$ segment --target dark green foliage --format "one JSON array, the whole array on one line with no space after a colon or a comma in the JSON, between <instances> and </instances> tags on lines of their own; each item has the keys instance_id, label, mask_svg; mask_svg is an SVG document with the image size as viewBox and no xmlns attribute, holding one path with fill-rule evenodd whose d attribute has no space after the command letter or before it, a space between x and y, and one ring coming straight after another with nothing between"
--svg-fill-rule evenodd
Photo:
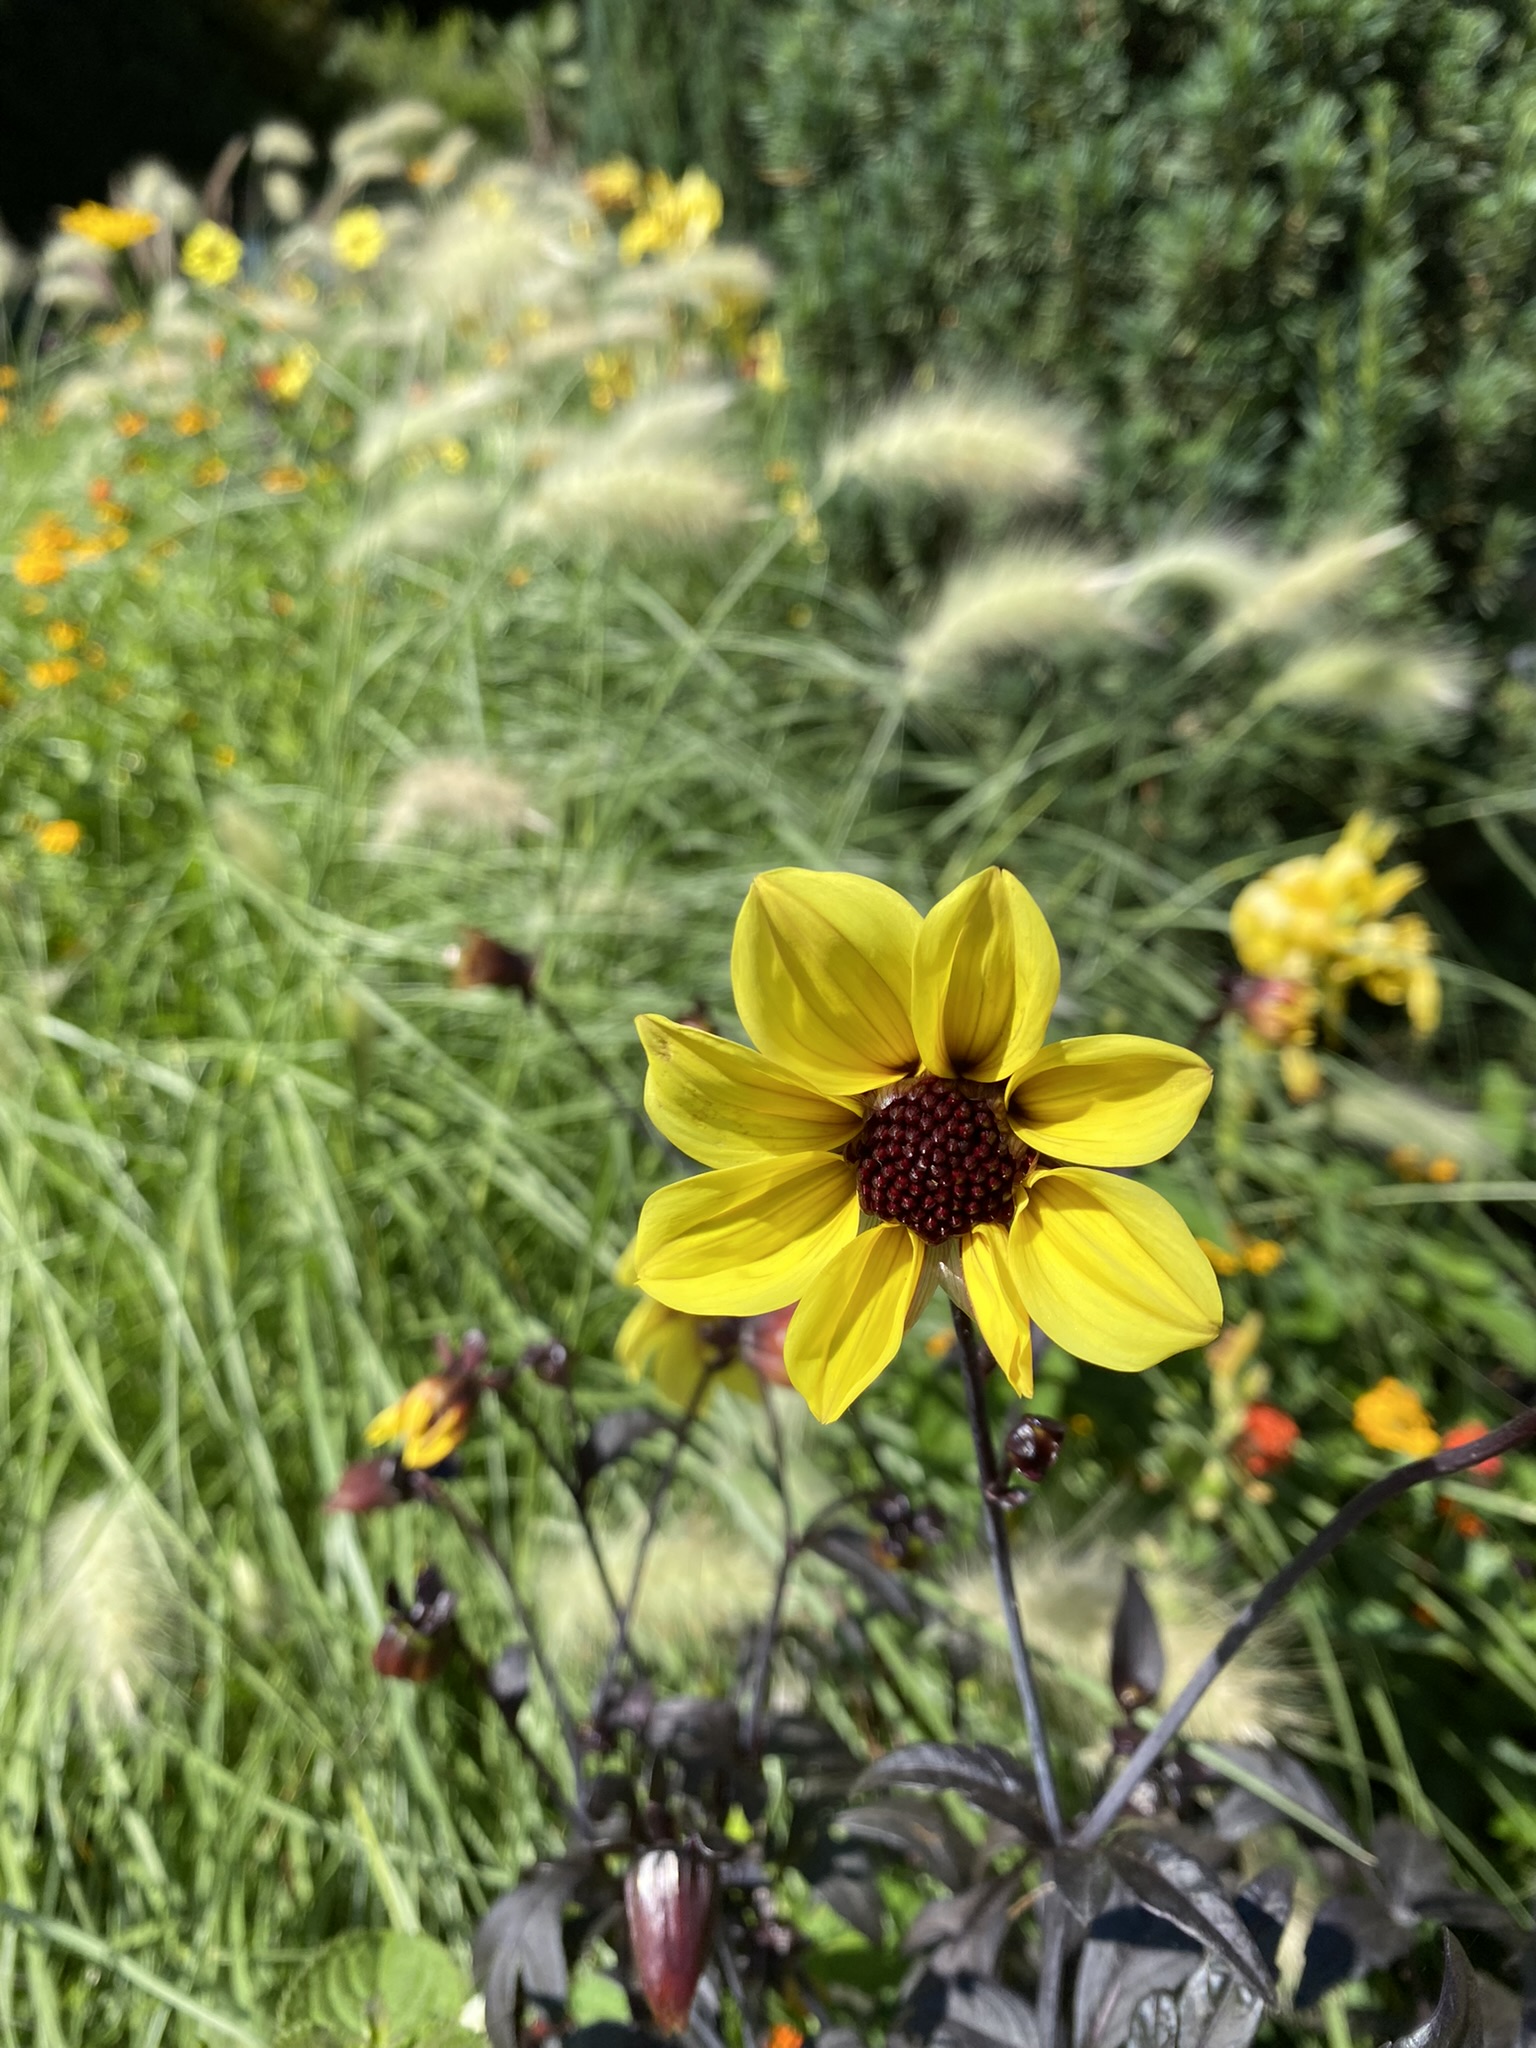
<instances>
[{"instance_id":1,"label":"dark green foliage","mask_svg":"<svg viewBox=\"0 0 1536 2048\"><path fill-rule=\"evenodd\" d=\"M1536 192L1536 66L1518 10L1366 0L1231 0L1179 9L1115 0L806 0L767 17L765 58L750 88L761 160L780 189L777 241L800 362L832 396L871 397L932 368L1006 364L1094 410L1108 444L1101 511L1120 518L1132 500L1299 523L1339 513L1384 523L1408 515L1427 529L1456 607L1490 613L1508 596L1529 543L1536 366L1532 215Z\"/></svg>"}]
</instances>

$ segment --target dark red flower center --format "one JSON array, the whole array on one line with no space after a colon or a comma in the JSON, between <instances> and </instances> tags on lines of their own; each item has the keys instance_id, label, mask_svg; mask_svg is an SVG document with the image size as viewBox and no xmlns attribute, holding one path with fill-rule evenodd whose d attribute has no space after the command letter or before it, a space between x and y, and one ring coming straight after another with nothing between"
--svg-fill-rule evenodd
<instances>
[{"instance_id":1,"label":"dark red flower center","mask_svg":"<svg viewBox=\"0 0 1536 2048\"><path fill-rule=\"evenodd\" d=\"M1018 1156L991 1101L972 1096L950 1081L928 1077L897 1093L872 1112L846 1154L857 1167L859 1202L867 1214L906 1226L926 1243L938 1245L984 1222L1008 1223L1012 1215L1014 1185L1026 1162Z\"/></svg>"}]
</instances>

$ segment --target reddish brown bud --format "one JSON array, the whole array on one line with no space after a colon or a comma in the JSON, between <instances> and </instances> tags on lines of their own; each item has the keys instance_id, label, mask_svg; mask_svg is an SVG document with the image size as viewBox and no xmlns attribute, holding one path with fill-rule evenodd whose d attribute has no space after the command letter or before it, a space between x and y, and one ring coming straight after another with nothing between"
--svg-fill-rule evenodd
<instances>
[{"instance_id":1,"label":"reddish brown bud","mask_svg":"<svg viewBox=\"0 0 1536 2048\"><path fill-rule=\"evenodd\" d=\"M360 1514L395 1507L407 1497L401 1488L399 1460L392 1455L353 1463L343 1472L334 1491L324 1504L325 1512Z\"/></svg>"},{"instance_id":2,"label":"reddish brown bud","mask_svg":"<svg viewBox=\"0 0 1536 2048\"><path fill-rule=\"evenodd\" d=\"M625 1875L625 1907L633 1959L643 1996L662 2035L675 2036L685 2031L709 1949L718 1884L713 1866L695 1849L667 1847L646 1851Z\"/></svg>"},{"instance_id":3,"label":"reddish brown bud","mask_svg":"<svg viewBox=\"0 0 1536 2048\"><path fill-rule=\"evenodd\" d=\"M784 1361L785 1336L796 1305L792 1304L787 1307L748 1318L741 1322L737 1342L740 1357L765 1383L786 1386L790 1384Z\"/></svg>"},{"instance_id":4,"label":"reddish brown bud","mask_svg":"<svg viewBox=\"0 0 1536 2048\"><path fill-rule=\"evenodd\" d=\"M1004 1463L1009 1470L1032 1482L1039 1482L1047 1476L1055 1462L1064 1441L1065 1431L1062 1425L1052 1418L1035 1415L1024 1415L1009 1430L1003 1446Z\"/></svg>"},{"instance_id":5,"label":"reddish brown bud","mask_svg":"<svg viewBox=\"0 0 1536 2048\"><path fill-rule=\"evenodd\" d=\"M509 948L483 931L470 928L463 936L453 970L453 984L458 988L495 987L518 990L527 1002L533 999L537 967L531 955Z\"/></svg>"},{"instance_id":6,"label":"reddish brown bud","mask_svg":"<svg viewBox=\"0 0 1536 2048\"><path fill-rule=\"evenodd\" d=\"M386 1627L374 1649L372 1659L374 1669L381 1676L416 1684L427 1683L444 1668L452 1652L452 1642L447 1636L429 1640L391 1622Z\"/></svg>"}]
</instances>

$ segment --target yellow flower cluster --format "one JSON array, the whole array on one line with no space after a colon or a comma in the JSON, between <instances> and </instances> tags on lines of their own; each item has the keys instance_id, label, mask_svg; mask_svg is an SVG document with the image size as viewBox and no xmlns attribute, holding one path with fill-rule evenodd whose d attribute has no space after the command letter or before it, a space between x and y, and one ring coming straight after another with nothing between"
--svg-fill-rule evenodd
<instances>
[{"instance_id":1,"label":"yellow flower cluster","mask_svg":"<svg viewBox=\"0 0 1536 2048\"><path fill-rule=\"evenodd\" d=\"M1420 1397L1395 1377L1385 1377L1357 1398L1353 1405L1353 1428L1373 1448L1397 1452L1416 1458L1430 1455L1440 1447L1441 1440Z\"/></svg>"},{"instance_id":2,"label":"yellow flower cluster","mask_svg":"<svg viewBox=\"0 0 1536 2048\"><path fill-rule=\"evenodd\" d=\"M633 265L650 254L677 258L694 253L709 242L723 220L723 197L719 187L700 169L694 167L675 182L659 170L646 174L643 204L621 232L619 243L621 261Z\"/></svg>"},{"instance_id":3,"label":"yellow flower cluster","mask_svg":"<svg viewBox=\"0 0 1536 2048\"><path fill-rule=\"evenodd\" d=\"M641 204L645 189L643 174L634 160L626 156L619 156L589 168L581 177L582 190L591 202L605 213L632 212Z\"/></svg>"},{"instance_id":4,"label":"yellow flower cluster","mask_svg":"<svg viewBox=\"0 0 1536 2048\"><path fill-rule=\"evenodd\" d=\"M605 413L634 396L636 385L633 362L626 351L599 351L584 357L583 368L588 380L590 402L595 410Z\"/></svg>"},{"instance_id":5,"label":"yellow flower cluster","mask_svg":"<svg viewBox=\"0 0 1536 2048\"><path fill-rule=\"evenodd\" d=\"M105 520L115 514L106 534L82 536L55 513L46 511L25 533L12 563L12 573L18 582L33 589L59 582L76 563L96 559L126 542L123 509L110 503L98 507L98 516Z\"/></svg>"},{"instance_id":6,"label":"yellow flower cluster","mask_svg":"<svg viewBox=\"0 0 1536 2048\"><path fill-rule=\"evenodd\" d=\"M1263 1277L1273 1272L1285 1261L1285 1249L1278 1241L1267 1239L1246 1241L1238 1251L1229 1250L1204 1236L1196 1239L1216 1273L1229 1278L1243 1272Z\"/></svg>"},{"instance_id":7,"label":"yellow flower cluster","mask_svg":"<svg viewBox=\"0 0 1536 2048\"><path fill-rule=\"evenodd\" d=\"M146 210L114 207L91 199L61 214L59 224L61 231L112 251L126 250L156 233L161 224L158 216Z\"/></svg>"},{"instance_id":8,"label":"yellow flower cluster","mask_svg":"<svg viewBox=\"0 0 1536 2048\"><path fill-rule=\"evenodd\" d=\"M1414 1031L1427 1034L1437 1027L1441 1006L1440 982L1431 961L1434 936L1419 914L1389 915L1422 878L1422 870L1409 862L1381 871L1379 864L1395 837L1395 827L1363 811L1352 816L1339 838L1323 854L1298 857L1282 863L1243 889L1232 907L1230 925L1233 947L1247 973L1315 989L1326 1022L1341 1021L1350 985L1358 982L1379 1002L1405 1006ZM1298 1031L1310 1034L1310 1024L1298 1017Z\"/></svg>"},{"instance_id":9,"label":"yellow flower cluster","mask_svg":"<svg viewBox=\"0 0 1536 2048\"><path fill-rule=\"evenodd\" d=\"M221 286L230 283L239 272L243 256L243 246L239 238L229 230L215 222L204 220L191 230L182 247L180 264L183 274L195 282L211 286Z\"/></svg>"}]
</instances>

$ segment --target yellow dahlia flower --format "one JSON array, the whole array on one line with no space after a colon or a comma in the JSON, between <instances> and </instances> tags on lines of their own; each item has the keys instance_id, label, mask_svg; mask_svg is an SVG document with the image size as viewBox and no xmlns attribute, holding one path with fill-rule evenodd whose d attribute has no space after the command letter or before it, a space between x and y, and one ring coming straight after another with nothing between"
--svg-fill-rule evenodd
<instances>
[{"instance_id":1,"label":"yellow dahlia flower","mask_svg":"<svg viewBox=\"0 0 1536 2048\"><path fill-rule=\"evenodd\" d=\"M442 1462L464 1443L472 1428L480 1386L472 1376L447 1371L420 1380L372 1420L365 1433L365 1443L375 1448L392 1442L400 1446L400 1463L408 1470L427 1470Z\"/></svg>"},{"instance_id":2,"label":"yellow dahlia flower","mask_svg":"<svg viewBox=\"0 0 1536 2048\"><path fill-rule=\"evenodd\" d=\"M183 274L194 281L211 286L222 286L232 281L239 271L243 256L243 244L236 235L216 222L204 220L191 230L182 247L180 265Z\"/></svg>"},{"instance_id":3,"label":"yellow dahlia flower","mask_svg":"<svg viewBox=\"0 0 1536 2048\"><path fill-rule=\"evenodd\" d=\"M62 213L59 218L60 231L113 251L126 250L156 233L160 226L159 217L147 210L111 206L91 199Z\"/></svg>"},{"instance_id":4,"label":"yellow dahlia flower","mask_svg":"<svg viewBox=\"0 0 1536 2048\"><path fill-rule=\"evenodd\" d=\"M923 917L897 893L863 876L780 870L757 877L737 922L731 963L736 1006L756 1050L650 1015L636 1021L649 1061L645 1104L658 1129L712 1171L655 1193L642 1210L637 1241L637 1283L667 1308L698 1316L749 1316L796 1299L785 1342L784 1367L819 1421L835 1420L883 1369L939 1281L972 1315L1014 1388L1031 1390L1031 1318L1069 1353L1116 1370L1140 1370L1177 1351L1210 1342L1221 1326L1221 1294L1210 1266L1175 1210L1152 1190L1108 1172L1160 1159L1188 1133L1210 1088L1211 1070L1193 1052L1124 1034L1043 1044L1059 984L1058 953L1042 912L1013 876L994 868L969 879Z\"/></svg>"},{"instance_id":5,"label":"yellow dahlia flower","mask_svg":"<svg viewBox=\"0 0 1536 2048\"><path fill-rule=\"evenodd\" d=\"M650 1378L665 1401L681 1409L706 1406L714 1388L710 1386L699 1398L699 1381L706 1374L735 1393L755 1399L762 1397L758 1376L738 1356L728 1366L723 1362L735 1353L741 1325L735 1318L707 1318L679 1312L643 1295L623 1323L615 1341L615 1356L631 1381ZM634 1247L628 1248L613 1276L621 1286L635 1287Z\"/></svg>"}]
</instances>

